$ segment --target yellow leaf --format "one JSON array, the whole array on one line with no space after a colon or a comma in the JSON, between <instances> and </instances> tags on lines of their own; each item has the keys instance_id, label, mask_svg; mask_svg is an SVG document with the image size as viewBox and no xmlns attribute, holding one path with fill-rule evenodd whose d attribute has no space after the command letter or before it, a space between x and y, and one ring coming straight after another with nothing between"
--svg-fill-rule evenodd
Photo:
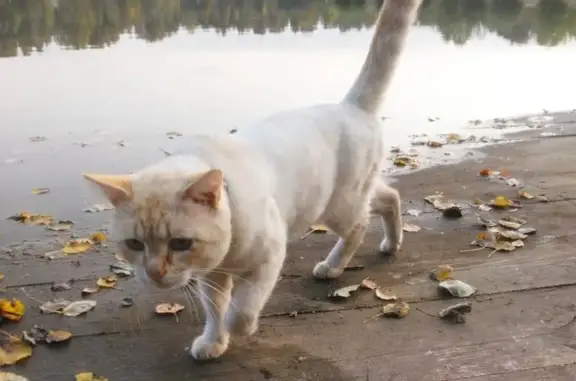
<instances>
[{"instance_id":1,"label":"yellow leaf","mask_svg":"<svg viewBox=\"0 0 576 381\"><path fill-rule=\"evenodd\" d=\"M17 321L21 320L25 310L25 306L20 300L16 299L9 300L7 299L0 299L0 316L5 319L13 321Z\"/></svg>"},{"instance_id":2,"label":"yellow leaf","mask_svg":"<svg viewBox=\"0 0 576 381\"><path fill-rule=\"evenodd\" d=\"M320 224L317 224L310 226L310 230L311 229L313 233L324 233L328 232L329 228L324 225Z\"/></svg>"},{"instance_id":3,"label":"yellow leaf","mask_svg":"<svg viewBox=\"0 0 576 381\"><path fill-rule=\"evenodd\" d=\"M11 340L11 341L0 346L0 366L7 365L11 365L30 357L32 354L32 348L26 343L22 341L18 340Z\"/></svg>"},{"instance_id":4,"label":"yellow leaf","mask_svg":"<svg viewBox=\"0 0 576 381\"><path fill-rule=\"evenodd\" d=\"M497 196L493 201L491 204L496 207L503 208L509 206L509 201L503 196Z\"/></svg>"},{"instance_id":5,"label":"yellow leaf","mask_svg":"<svg viewBox=\"0 0 576 381\"><path fill-rule=\"evenodd\" d=\"M492 170L488 168L487 169L483 169L479 171L479 175L485 177L487 177L491 175L492 174Z\"/></svg>"},{"instance_id":6,"label":"yellow leaf","mask_svg":"<svg viewBox=\"0 0 576 381\"><path fill-rule=\"evenodd\" d=\"M49 331L45 338L46 343L50 344L53 343L58 343L62 342L67 341L72 337L72 333L67 331L59 330L55 330L53 331Z\"/></svg>"},{"instance_id":7,"label":"yellow leaf","mask_svg":"<svg viewBox=\"0 0 576 381\"><path fill-rule=\"evenodd\" d=\"M8 372L0 372L0 381L29 381L28 379L22 376L20 376L16 374Z\"/></svg>"},{"instance_id":8,"label":"yellow leaf","mask_svg":"<svg viewBox=\"0 0 576 381\"><path fill-rule=\"evenodd\" d=\"M90 235L90 240L97 243L101 242L106 241L107 238L105 234L101 232L96 232Z\"/></svg>"},{"instance_id":9,"label":"yellow leaf","mask_svg":"<svg viewBox=\"0 0 576 381\"><path fill-rule=\"evenodd\" d=\"M75 375L75 381L108 381L108 379L102 376L99 376L91 372L83 372Z\"/></svg>"},{"instance_id":10,"label":"yellow leaf","mask_svg":"<svg viewBox=\"0 0 576 381\"><path fill-rule=\"evenodd\" d=\"M114 288L116 283L117 278L114 276L110 276L106 277L103 277L98 279L97 284L99 287L104 288Z\"/></svg>"},{"instance_id":11,"label":"yellow leaf","mask_svg":"<svg viewBox=\"0 0 576 381\"><path fill-rule=\"evenodd\" d=\"M92 247L92 241L84 238L85 239L75 239L68 241L62 249L62 252L66 254L75 254L82 253L88 250Z\"/></svg>"},{"instance_id":12,"label":"yellow leaf","mask_svg":"<svg viewBox=\"0 0 576 381\"><path fill-rule=\"evenodd\" d=\"M19 222L23 224L31 226L44 225L51 225L53 218L49 216L37 214L30 214L26 212L22 212L18 214L8 218L10 219Z\"/></svg>"},{"instance_id":13,"label":"yellow leaf","mask_svg":"<svg viewBox=\"0 0 576 381\"><path fill-rule=\"evenodd\" d=\"M520 191L519 194L520 197L526 199L533 199L534 197L533 195L526 191Z\"/></svg>"},{"instance_id":14,"label":"yellow leaf","mask_svg":"<svg viewBox=\"0 0 576 381\"><path fill-rule=\"evenodd\" d=\"M33 194L38 195L44 194L49 192L51 190L48 188L34 188L32 191Z\"/></svg>"},{"instance_id":15,"label":"yellow leaf","mask_svg":"<svg viewBox=\"0 0 576 381\"><path fill-rule=\"evenodd\" d=\"M440 282L451 278L454 270L453 269L450 265L441 265L436 268L430 273L430 276L433 280L440 281Z\"/></svg>"}]
</instances>

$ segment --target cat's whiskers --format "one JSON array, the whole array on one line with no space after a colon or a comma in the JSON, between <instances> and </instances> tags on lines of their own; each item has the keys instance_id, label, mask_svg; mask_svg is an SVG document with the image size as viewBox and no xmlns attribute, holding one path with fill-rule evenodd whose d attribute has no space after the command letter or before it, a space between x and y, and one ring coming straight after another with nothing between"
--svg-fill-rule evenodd
<instances>
[{"instance_id":1,"label":"cat's whiskers","mask_svg":"<svg viewBox=\"0 0 576 381\"><path fill-rule=\"evenodd\" d=\"M214 290L219 292L223 295L225 295L223 291L218 289L219 285L215 282L209 279L205 278L203 278L201 282L205 285L212 288ZM248 324L247 320L242 311L233 301L231 297L230 296L229 305L230 307L231 305L242 318L243 319L245 324ZM203 282L208 281L212 283L215 286L212 286L208 283Z\"/></svg>"},{"instance_id":2,"label":"cat's whiskers","mask_svg":"<svg viewBox=\"0 0 576 381\"><path fill-rule=\"evenodd\" d=\"M190 292L186 286L182 286L181 289L184 293L185 294L187 303L189 307L194 309L195 317L196 315L196 320L199 321L201 320L200 317L196 303L195 303L193 295ZM190 312L190 316L194 321L194 316L191 310Z\"/></svg>"}]
</instances>

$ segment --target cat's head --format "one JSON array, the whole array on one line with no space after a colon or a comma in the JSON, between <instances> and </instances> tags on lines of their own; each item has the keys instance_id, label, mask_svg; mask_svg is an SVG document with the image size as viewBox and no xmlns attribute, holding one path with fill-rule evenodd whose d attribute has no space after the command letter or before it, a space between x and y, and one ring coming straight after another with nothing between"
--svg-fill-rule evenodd
<instances>
[{"instance_id":1,"label":"cat's head","mask_svg":"<svg viewBox=\"0 0 576 381\"><path fill-rule=\"evenodd\" d=\"M115 175L83 174L84 178L97 186L115 207L113 234L119 242L120 254L134 267L136 276L141 280L161 288L169 288L183 286L191 280L208 272L219 265L228 251L231 240L231 218L230 209L221 171L214 169L195 174L160 171L145 171L130 175Z\"/></svg>"}]
</instances>

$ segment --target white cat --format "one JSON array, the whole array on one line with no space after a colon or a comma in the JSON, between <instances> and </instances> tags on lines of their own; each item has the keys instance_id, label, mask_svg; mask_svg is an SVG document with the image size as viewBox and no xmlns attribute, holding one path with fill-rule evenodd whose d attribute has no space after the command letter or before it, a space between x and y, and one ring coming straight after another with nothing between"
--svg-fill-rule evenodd
<instances>
[{"instance_id":1,"label":"white cat","mask_svg":"<svg viewBox=\"0 0 576 381\"><path fill-rule=\"evenodd\" d=\"M379 250L393 253L401 246L402 236L399 194L380 180L380 163L383 157L382 123L377 114L381 99L392 77L410 27L414 20L421 0L386 0L380 12L370 50L359 76L342 103L315 106L276 114L254 125L242 127L234 135L214 136L195 136L190 139L186 154L175 155L130 175L108 175L84 174L85 178L99 187L115 207L115 228L124 257L133 265L139 278L161 288L187 287L190 281L197 280L206 318L204 332L192 342L191 353L195 359L210 359L220 357L228 347L230 334L251 335L257 330L259 315L274 287L285 259L287 242L305 232L312 223L324 223L340 237L326 259L315 265L314 277L325 279L339 277L363 240L371 213L382 216L385 234Z\"/></svg>"}]
</instances>

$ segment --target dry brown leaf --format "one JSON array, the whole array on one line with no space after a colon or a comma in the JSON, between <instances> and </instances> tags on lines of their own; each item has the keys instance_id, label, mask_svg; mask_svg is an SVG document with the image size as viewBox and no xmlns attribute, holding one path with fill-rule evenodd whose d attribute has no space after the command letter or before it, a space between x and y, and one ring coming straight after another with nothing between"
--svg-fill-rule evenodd
<instances>
[{"instance_id":1,"label":"dry brown leaf","mask_svg":"<svg viewBox=\"0 0 576 381\"><path fill-rule=\"evenodd\" d=\"M510 178L506 180L507 185L514 187L520 187L522 185L520 181L514 178Z\"/></svg>"},{"instance_id":2,"label":"dry brown leaf","mask_svg":"<svg viewBox=\"0 0 576 381\"><path fill-rule=\"evenodd\" d=\"M102 376L97 375L91 372L82 372L75 375L75 381L108 381L108 379Z\"/></svg>"},{"instance_id":3,"label":"dry brown leaf","mask_svg":"<svg viewBox=\"0 0 576 381\"><path fill-rule=\"evenodd\" d=\"M472 312L471 302L465 302L463 303L459 303L448 307L444 309L439 312L439 317L444 319L448 319L453 321L456 323L463 323L466 321L465 314Z\"/></svg>"},{"instance_id":4,"label":"dry brown leaf","mask_svg":"<svg viewBox=\"0 0 576 381\"><path fill-rule=\"evenodd\" d=\"M470 285L464 282L459 280L450 279L439 283L438 285L440 289L446 291L452 295L458 297L468 297L472 295L476 292L476 289Z\"/></svg>"},{"instance_id":5,"label":"dry brown leaf","mask_svg":"<svg viewBox=\"0 0 576 381\"><path fill-rule=\"evenodd\" d=\"M348 298L356 291L360 288L361 284L355 284L357 285L353 285L340 288L333 291L328 295L331 298L339 299Z\"/></svg>"},{"instance_id":6,"label":"dry brown leaf","mask_svg":"<svg viewBox=\"0 0 576 381\"><path fill-rule=\"evenodd\" d=\"M421 227L414 224L407 223L405 222L402 227L403 231L408 232L419 232L421 229Z\"/></svg>"},{"instance_id":7,"label":"dry brown leaf","mask_svg":"<svg viewBox=\"0 0 576 381\"><path fill-rule=\"evenodd\" d=\"M399 300L394 303L385 305L382 308L382 315L386 317L403 318L407 316L409 312L410 308L408 304L404 301Z\"/></svg>"},{"instance_id":8,"label":"dry brown leaf","mask_svg":"<svg viewBox=\"0 0 576 381\"><path fill-rule=\"evenodd\" d=\"M549 202L549 200L546 196L542 195L539 195L535 197L538 202L545 203Z\"/></svg>"},{"instance_id":9,"label":"dry brown leaf","mask_svg":"<svg viewBox=\"0 0 576 381\"><path fill-rule=\"evenodd\" d=\"M453 274L454 270L450 265L446 264L437 267L433 270L430 273L430 277L432 280L439 281L444 281L451 278Z\"/></svg>"},{"instance_id":10,"label":"dry brown leaf","mask_svg":"<svg viewBox=\"0 0 576 381\"><path fill-rule=\"evenodd\" d=\"M372 290L376 289L379 287L377 283L373 280L369 278L365 278L361 283L361 287Z\"/></svg>"},{"instance_id":11,"label":"dry brown leaf","mask_svg":"<svg viewBox=\"0 0 576 381\"><path fill-rule=\"evenodd\" d=\"M99 291L99 287L87 287L81 290L81 295L84 296L85 296L96 293Z\"/></svg>"},{"instance_id":12,"label":"dry brown leaf","mask_svg":"<svg viewBox=\"0 0 576 381\"><path fill-rule=\"evenodd\" d=\"M60 232L58 231L66 231L72 228L73 224L73 222L68 220L65 221L59 221L50 225L49 225L45 228L48 230Z\"/></svg>"},{"instance_id":13,"label":"dry brown leaf","mask_svg":"<svg viewBox=\"0 0 576 381\"><path fill-rule=\"evenodd\" d=\"M0 381L29 381L28 379L22 376L20 376L16 374L8 372L4 372L0 371Z\"/></svg>"},{"instance_id":14,"label":"dry brown leaf","mask_svg":"<svg viewBox=\"0 0 576 381\"><path fill-rule=\"evenodd\" d=\"M530 235L536 233L537 230L534 228L528 227L525 227L518 229L518 233L519 232L526 235Z\"/></svg>"},{"instance_id":15,"label":"dry brown leaf","mask_svg":"<svg viewBox=\"0 0 576 381\"><path fill-rule=\"evenodd\" d=\"M487 177L491 175L492 174L492 170L490 168L486 168L479 171L479 175L485 177Z\"/></svg>"},{"instance_id":16,"label":"dry brown leaf","mask_svg":"<svg viewBox=\"0 0 576 381\"><path fill-rule=\"evenodd\" d=\"M422 211L417 209L410 209L405 212L409 215L417 217L418 216L422 213Z\"/></svg>"},{"instance_id":17,"label":"dry brown leaf","mask_svg":"<svg viewBox=\"0 0 576 381\"><path fill-rule=\"evenodd\" d=\"M122 277L134 276L134 271L133 267L126 262L122 261L118 261L117 263L110 265L110 269L113 273Z\"/></svg>"},{"instance_id":18,"label":"dry brown leaf","mask_svg":"<svg viewBox=\"0 0 576 381\"><path fill-rule=\"evenodd\" d=\"M95 243L100 243L106 241L107 238L105 234L101 232L95 232L90 235L89 239Z\"/></svg>"},{"instance_id":19,"label":"dry brown leaf","mask_svg":"<svg viewBox=\"0 0 576 381\"><path fill-rule=\"evenodd\" d=\"M114 288L116 284L117 279L116 276L108 276L106 277L102 277L97 280L97 286L101 288Z\"/></svg>"},{"instance_id":20,"label":"dry brown leaf","mask_svg":"<svg viewBox=\"0 0 576 381\"><path fill-rule=\"evenodd\" d=\"M25 305L19 300L14 298L12 299L0 299L0 317L12 321L20 321L24 315L25 309Z\"/></svg>"},{"instance_id":21,"label":"dry brown leaf","mask_svg":"<svg viewBox=\"0 0 576 381\"><path fill-rule=\"evenodd\" d=\"M12 365L30 357L32 354L32 350L31 346L24 342L19 340L13 340L0 346L0 366L8 365Z\"/></svg>"},{"instance_id":22,"label":"dry brown leaf","mask_svg":"<svg viewBox=\"0 0 576 381\"><path fill-rule=\"evenodd\" d=\"M498 222L498 224L504 227L511 229L516 230L520 229L523 225L527 223L527 221L522 219L517 218L510 216L503 216Z\"/></svg>"},{"instance_id":23,"label":"dry brown leaf","mask_svg":"<svg viewBox=\"0 0 576 381\"><path fill-rule=\"evenodd\" d=\"M50 216L43 215L37 214L30 214L26 212L22 212L18 214L10 217L8 219L16 221L26 225L32 226L45 225L50 225L54 219Z\"/></svg>"},{"instance_id":24,"label":"dry brown leaf","mask_svg":"<svg viewBox=\"0 0 576 381\"><path fill-rule=\"evenodd\" d=\"M111 204L95 204L90 207L85 209L83 209L83 212L89 213L93 213L105 211L114 209L114 206Z\"/></svg>"},{"instance_id":25,"label":"dry brown leaf","mask_svg":"<svg viewBox=\"0 0 576 381\"><path fill-rule=\"evenodd\" d=\"M510 252L515 250L516 248L517 247L510 242L504 241L498 241L493 244L492 248L496 251L500 252L501 251Z\"/></svg>"},{"instance_id":26,"label":"dry brown leaf","mask_svg":"<svg viewBox=\"0 0 576 381\"><path fill-rule=\"evenodd\" d=\"M82 253L88 251L92 247L93 243L90 239L82 238L80 239L73 239L67 242L61 250L64 254L77 254Z\"/></svg>"},{"instance_id":27,"label":"dry brown leaf","mask_svg":"<svg viewBox=\"0 0 576 381\"><path fill-rule=\"evenodd\" d=\"M34 188L32 191L32 192L34 195L38 195L45 194L50 192L50 189L48 188Z\"/></svg>"},{"instance_id":28,"label":"dry brown leaf","mask_svg":"<svg viewBox=\"0 0 576 381\"><path fill-rule=\"evenodd\" d=\"M379 299L386 301L394 301L398 300L398 297L390 290L382 290L381 288L377 288L373 291L375 291L375 296Z\"/></svg>"},{"instance_id":29,"label":"dry brown leaf","mask_svg":"<svg viewBox=\"0 0 576 381\"><path fill-rule=\"evenodd\" d=\"M158 304L155 308L155 313L161 315L172 314L172 315L177 313L181 311L185 308L184 306L177 303L161 303L163 304Z\"/></svg>"},{"instance_id":30,"label":"dry brown leaf","mask_svg":"<svg viewBox=\"0 0 576 381\"><path fill-rule=\"evenodd\" d=\"M71 317L76 317L88 312L96 306L97 302L93 300L82 300L80 301L75 301L63 308L62 313L63 315Z\"/></svg>"},{"instance_id":31,"label":"dry brown leaf","mask_svg":"<svg viewBox=\"0 0 576 381\"><path fill-rule=\"evenodd\" d=\"M521 233L515 230L511 230L502 228L494 227L496 228L490 228L489 231L494 234L495 234L497 240L501 240L501 239L513 241L526 239L527 235Z\"/></svg>"},{"instance_id":32,"label":"dry brown leaf","mask_svg":"<svg viewBox=\"0 0 576 381\"><path fill-rule=\"evenodd\" d=\"M533 199L534 197L533 195L526 191L522 190L520 191L519 192L519 197L525 199Z\"/></svg>"},{"instance_id":33,"label":"dry brown leaf","mask_svg":"<svg viewBox=\"0 0 576 381\"><path fill-rule=\"evenodd\" d=\"M428 141L427 144L430 148L439 148L443 147L443 143L436 141Z\"/></svg>"},{"instance_id":34,"label":"dry brown leaf","mask_svg":"<svg viewBox=\"0 0 576 381\"><path fill-rule=\"evenodd\" d=\"M56 300L46 302L39 306L40 310L44 313L49 313L62 314L62 310L71 303L69 300L61 299L54 299Z\"/></svg>"},{"instance_id":35,"label":"dry brown leaf","mask_svg":"<svg viewBox=\"0 0 576 381\"><path fill-rule=\"evenodd\" d=\"M312 233L326 233L329 231L328 227L322 224L313 224L315 225L311 225L310 228Z\"/></svg>"},{"instance_id":36,"label":"dry brown leaf","mask_svg":"<svg viewBox=\"0 0 576 381\"><path fill-rule=\"evenodd\" d=\"M59 343L67 341L71 339L72 335L72 333L67 331L59 330L55 330L53 331L48 331L47 336L46 334L45 340L47 344Z\"/></svg>"}]
</instances>

